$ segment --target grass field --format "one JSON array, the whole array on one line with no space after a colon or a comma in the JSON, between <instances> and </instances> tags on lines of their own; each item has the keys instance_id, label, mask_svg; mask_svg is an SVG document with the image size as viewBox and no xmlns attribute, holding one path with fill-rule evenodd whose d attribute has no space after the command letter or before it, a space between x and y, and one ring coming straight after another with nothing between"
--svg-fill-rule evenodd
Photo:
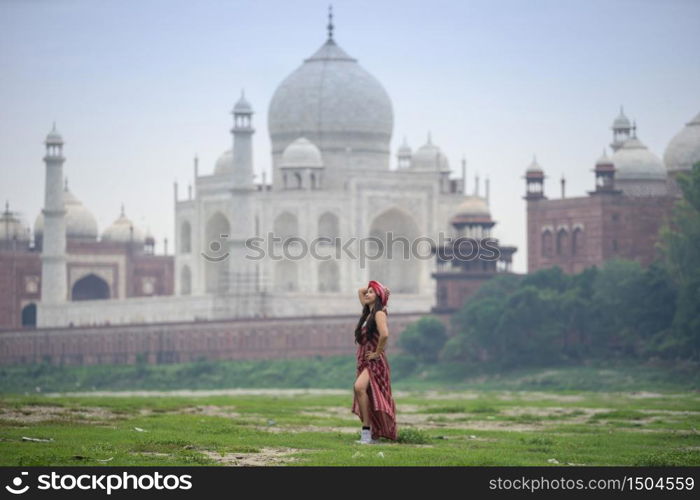
<instances>
[{"instance_id":1,"label":"grass field","mask_svg":"<svg viewBox=\"0 0 700 500\"><path fill-rule=\"evenodd\" d=\"M700 465L700 394L694 391L622 392L473 390L462 391L395 390L399 441L374 445L355 444L359 436L359 420L351 412L352 390L314 389L254 389L247 390L193 391L140 393L105 393L20 395L4 394L0 399L0 466L49 465L296 465L527 465Z\"/></svg>"}]
</instances>

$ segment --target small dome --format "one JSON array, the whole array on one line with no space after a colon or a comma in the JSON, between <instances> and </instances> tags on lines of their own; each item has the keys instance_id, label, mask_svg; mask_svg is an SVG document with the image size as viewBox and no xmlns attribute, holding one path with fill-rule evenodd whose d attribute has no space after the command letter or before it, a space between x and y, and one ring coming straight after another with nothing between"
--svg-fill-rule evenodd
<instances>
[{"instance_id":1,"label":"small dome","mask_svg":"<svg viewBox=\"0 0 700 500\"><path fill-rule=\"evenodd\" d=\"M408 146L405 136L402 145L399 147L398 152L398 156L402 157L407 156L405 157L410 157L412 154L412 150L409 145Z\"/></svg>"},{"instance_id":2,"label":"small dome","mask_svg":"<svg viewBox=\"0 0 700 500\"><path fill-rule=\"evenodd\" d=\"M47 135L46 139L45 144L50 145L62 145L63 141L62 137L56 129L55 122L53 127L49 134Z\"/></svg>"},{"instance_id":3,"label":"small dome","mask_svg":"<svg viewBox=\"0 0 700 500\"><path fill-rule=\"evenodd\" d=\"M447 157L442 152L439 147L433 144L429 134L427 143L419 148L412 157L411 162L411 168L418 170L437 170L442 171L449 170L449 165Z\"/></svg>"},{"instance_id":4,"label":"small dome","mask_svg":"<svg viewBox=\"0 0 700 500\"><path fill-rule=\"evenodd\" d=\"M472 195L467 197L456 209L454 215L451 220L452 224L467 224L471 223L484 224L489 224L493 222L491 218L490 209L485 199L479 196Z\"/></svg>"},{"instance_id":5,"label":"small dome","mask_svg":"<svg viewBox=\"0 0 700 500\"><path fill-rule=\"evenodd\" d=\"M616 169L615 180L666 180L666 171L661 160L642 143L635 137L631 137L624 142L619 150L614 153L611 159Z\"/></svg>"},{"instance_id":6,"label":"small dome","mask_svg":"<svg viewBox=\"0 0 700 500\"><path fill-rule=\"evenodd\" d=\"M615 119L612 126L612 129L631 129L631 123L624 113L622 106L619 115Z\"/></svg>"},{"instance_id":7,"label":"small dome","mask_svg":"<svg viewBox=\"0 0 700 500\"><path fill-rule=\"evenodd\" d=\"M316 168L323 167L322 155L318 147L304 137L300 137L286 147L284 151L280 165L282 167L312 167Z\"/></svg>"},{"instance_id":8,"label":"small dome","mask_svg":"<svg viewBox=\"0 0 700 500\"><path fill-rule=\"evenodd\" d=\"M608 157L605 150L604 149L602 155L596 162L596 166L612 166L613 164L612 160Z\"/></svg>"},{"instance_id":9,"label":"small dome","mask_svg":"<svg viewBox=\"0 0 700 500\"><path fill-rule=\"evenodd\" d=\"M82 204L82 202L68 189L67 182L64 191L64 207L66 211L65 217L66 237L78 239L96 240L98 235L98 228L96 219L90 210ZM34 232L35 236L43 236L44 222L44 217L43 212L40 212L35 220L34 227Z\"/></svg>"},{"instance_id":10,"label":"small dome","mask_svg":"<svg viewBox=\"0 0 700 500\"><path fill-rule=\"evenodd\" d=\"M30 239L28 229L19 217L17 213L11 212L9 209L9 204L6 204L6 208L0 217L0 241L7 240L27 241Z\"/></svg>"},{"instance_id":11,"label":"small dome","mask_svg":"<svg viewBox=\"0 0 700 500\"><path fill-rule=\"evenodd\" d=\"M240 98L234 106L233 111L235 113L253 113L253 109L251 104L245 97L243 92Z\"/></svg>"},{"instance_id":12,"label":"small dome","mask_svg":"<svg viewBox=\"0 0 700 500\"><path fill-rule=\"evenodd\" d=\"M543 171L541 167L538 163L535 156L533 156L533 159L531 163L528 167L525 174L530 173L543 173Z\"/></svg>"},{"instance_id":13,"label":"small dome","mask_svg":"<svg viewBox=\"0 0 700 500\"><path fill-rule=\"evenodd\" d=\"M470 196L457 206L455 213L457 215L485 215L490 216L490 209L485 199L478 196Z\"/></svg>"},{"instance_id":14,"label":"small dome","mask_svg":"<svg viewBox=\"0 0 700 500\"><path fill-rule=\"evenodd\" d=\"M228 149L228 150L221 154L217 160L215 165L214 174L221 174L228 173L233 171L233 153L232 149Z\"/></svg>"},{"instance_id":15,"label":"small dome","mask_svg":"<svg viewBox=\"0 0 700 500\"><path fill-rule=\"evenodd\" d=\"M669 171L690 170L695 163L700 161L700 112L681 130L677 133L669 143L666 149L663 157L665 166Z\"/></svg>"},{"instance_id":16,"label":"small dome","mask_svg":"<svg viewBox=\"0 0 700 500\"><path fill-rule=\"evenodd\" d=\"M134 242L143 244L145 239L142 231L133 225L132 221L125 216L124 209L122 205L122 211L119 218L102 233L102 241L127 242L131 241L131 228L133 228L133 240Z\"/></svg>"}]
</instances>

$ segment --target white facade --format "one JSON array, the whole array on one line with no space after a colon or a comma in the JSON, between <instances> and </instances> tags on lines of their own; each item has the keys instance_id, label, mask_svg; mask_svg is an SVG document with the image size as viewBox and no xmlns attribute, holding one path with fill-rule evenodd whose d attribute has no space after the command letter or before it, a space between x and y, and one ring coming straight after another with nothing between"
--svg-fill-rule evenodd
<instances>
[{"instance_id":1,"label":"white facade","mask_svg":"<svg viewBox=\"0 0 700 500\"><path fill-rule=\"evenodd\" d=\"M233 108L232 141L208 172L201 172L196 160L194 188L186 199L180 201L175 184L175 297L125 298L107 300L97 308L92 301L40 305L38 326L59 326L108 323L140 323L209 319L346 314L359 308L355 290L375 278L391 288L393 312L429 312L435 301L434 262L427 237L439 244L438 234L453 235L450 219L465 198L463 178L450 182L448 160L430 138L412 157L408 146L401 146L397 168L391 168L390 143L393 131L393 113L390 98L379 82L330 39L281 84L272 98L268 114L273 163L273 182L254 184L252 142L254 132L253 107L243 95ZM376 237L385 240L388 232L414 247L404 259L404 243L400 240L393 245L393 255L372 259L378 249L369 242L365 246L368 256L362 262L358 238ZM271 243L280 259L269 254L269 234L289 241L285 259L281 242ZM316 256L299 254L320 236L336 243L315 244ZM266 255L258 261L245 258L262 255L250 246L252 237L259 237L258 246Z\"/></svg>"}]
</instances>

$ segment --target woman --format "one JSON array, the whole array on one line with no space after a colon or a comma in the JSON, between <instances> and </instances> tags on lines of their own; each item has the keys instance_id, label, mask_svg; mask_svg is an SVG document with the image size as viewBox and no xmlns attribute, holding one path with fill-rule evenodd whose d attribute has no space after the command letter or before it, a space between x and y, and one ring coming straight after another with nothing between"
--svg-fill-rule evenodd
<instances>
[{"instance_id":1,"label":"woman","mask_svg":"<svg viewBox=\"0 0 700 500\"><path fill-rule=\"evenodd\" d=\"M395 414L395 405L392 395L390 381L390 368L385 353L385 347L388 339L387 306L390 290L377 281L371 280L367 286L358 290L359 299L363 306L363 312L355 331L355 340L358 344L357 353L357 378L354 385L354 396L352 410L362 421L361 439L355 442L363 444L375 444L380 436L396 441L397 437Z\"/></svg>"}]
</instances>

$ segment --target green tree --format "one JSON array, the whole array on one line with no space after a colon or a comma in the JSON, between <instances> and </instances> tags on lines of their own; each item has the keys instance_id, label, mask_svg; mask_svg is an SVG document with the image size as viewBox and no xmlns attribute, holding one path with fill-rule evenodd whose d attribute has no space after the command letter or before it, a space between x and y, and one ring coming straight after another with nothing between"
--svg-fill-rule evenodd
<instances>
[{"instance_id":1,"label":"green tree","mask_svg":"<svg viewBox=\"0 0 700 500\"><path fill-rule=\"evenodd\" d=\"M428 363L433 363L437 361L440 353L447 339L446 329L443 323L435 317L426 316L421 318L417 321L408 325L401 335L398 340L399 347L419 360Z\"/></svg>"},{"instance_id":2,"label":"green tree","mask_svg":"<svg viewBox=\"0 0 700 500\"><path fill-rule=\"evenodd\" d=\"M660 248L664 256L664 260L669 273L677 288L677 296L675 312L669 334L661 338L657 338L657 345L667 356L680 357L689 357L696 360L700 359L700 162L694 165L690 172L678 175L677 181L684 197L676 203L669 224L665 225L661 232Z\"/></svg>"}]
</instances>

